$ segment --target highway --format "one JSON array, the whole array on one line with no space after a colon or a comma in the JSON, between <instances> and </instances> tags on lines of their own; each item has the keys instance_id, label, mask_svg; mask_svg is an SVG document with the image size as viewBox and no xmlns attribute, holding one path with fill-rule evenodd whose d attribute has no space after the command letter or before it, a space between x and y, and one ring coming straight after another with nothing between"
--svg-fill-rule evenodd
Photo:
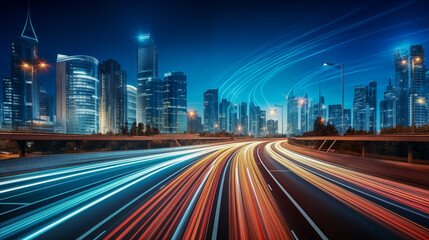
<instances>
[{"instance_id":1,"label":"highway","mask_svg":"<svg viewBox=\"0 0 429 240\"><path fill-rule=\"evenodd\" d=\"M429 190L358 172L348 168L305 156L289 150L282 145L283 141L248 141L168 150L142 156L130 154L106 161L86 162L80 165L59 167L53 169L1 177L0 182L0 239L429 239Z\"/></svg>"}]
</instances>

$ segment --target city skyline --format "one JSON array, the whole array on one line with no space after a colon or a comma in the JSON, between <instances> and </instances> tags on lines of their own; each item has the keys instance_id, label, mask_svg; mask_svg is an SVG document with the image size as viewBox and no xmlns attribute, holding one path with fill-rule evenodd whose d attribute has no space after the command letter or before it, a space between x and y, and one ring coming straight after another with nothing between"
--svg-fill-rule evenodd
<instances>
[{"instance_id":1,"label":"city skyline","mask_svg":"<svg viewBox=\"0 0 429 240\"><path fill-rule=\"evenodd\" d=\"M304 96L306 92L312 98L317 95L308 84L300 85L300 81L319 71L311 80L322 81L329 79L326 83L335 86L337 72L333 70L320 70L322 61L341 62L345 64L345 78L346 96L350 95L356 82L363 83L373 80L378 82L378 100L383 98L383 89L387 86L389 77L393 77L391 54L394 49L413 44L427 44L427 27L422 19L421 10L426 3L422 1L415 1L410 3L400 2L389 6L378 3L354 9L353 5L334 8L331 16L317 15L327 24L304 29L295 26L295 37L319 28L327 28L326 32L336 26L343 30L328 41L335 47L326 50L328 46L317 43L306 47L324 51L303 62L298 61L277 74L267 76L266 84L257 91L243 89L236 102L248 102L253 101L264 109L271 107L265 101L271 104L285 104L285 97L292 86L305 86L295 89L296 96ZM48 44L58 51L58 48L68 49L65 54L81 54L93 56L100 60L116 59L128 74L129 84L134 85L135 68L133 62L135 55L130 51L134 49L139 33L151 32L160 48L159 55L160 75L173 70L186 72L188 79L188 108L202 112L201 93L210 88L218 88L220 92L219 99L228 98L229 90L221 85L223 79L229 80L237 71L228 67L240 67L240 60L249 58L254 52L260 51L262 56L274 46L287 49L289 45L272 44L294 35L282 33L278 27L283 21L265 28L259 28L258 34L241 42L240 48L236 48L238 41L237 33L232 32L230 28L223 33L203 34L213 30L191 25L188 30L193 34L186 35L184 22L180 29L171 29L170 34L179 32L175 48L162 28L156 26L148 27L150 21L140 21L147 28L136 27L138 21L131 21L135 29L125 28L127 37L121 40L121 46L99 47L109 42L101 41L98 37L90 38L91 33L85 30L81 36L88 36L88 42L77 47L72 45L69 40L52 43L56 38L46 27L50 20L41 15L43 5L47 9L54 9L56 4L47 5L31 4L33 24L40 40L39 53L53 66L52 49L46 49ZM4 30L12 35L18 35L23 26L26 12L22 4L10 4L8 14L16 20ZM326 97L327 105L340 103L335 88L326 88L322 82L321 92ZM54 73L52 68L46 73L41 73L41 82L48 86L47 93L53 93L52 85ZM369 22L379 24L380 32L368 33L368 37L356 39L356 33L366 30ZM202 35L206 37L212 35L228 48L222 50L219 44L205 46L211 41L201 41ZM239 13L248 19L250 14L257 8L257 4L251 2L245 11ZM214 12L203 18L216 20L219 13L223 8L215 4ZM189 11L196 19L204 17L196 13L204 6L196 5ZM280 17L278 11L268 12L273 8L267 8L260 16ZM311 14L310 10L303 12L301 4L295 6L304 17ZM403 16L410 16L408 21L396 20L395 15L399 13ZM351 108L353 99L345 97L345 108ZM272 23L273 19L264 20L264 17L259 17L260 22L255 27L265 23ZM0 70L2 77L8 77L7 68L3 66ZM354 45L363 43L368 47L352 50ZM231 46L227 45L223 42L227 35L231 38ZM110 8L117 5L108 2L100 8ZM274 94L267 94L273 87L281 83L281 88L275 87ZM209 54L201 55L201 48L203 44ZM232 5L230 11L237 9L242 5L238 3ZM220 54L214 62L212 54L214 50ZM209 60L214 64L201 64L200 59ZM149 5L156 11L162 8L157 4ZM187 52L186 62L180 57L182 52ZM114 16L107 17L106 21L115 21ZM6 33L2 42L9 41L9 37ZM382 43L375 44L375 40L382 38ZM202 82L209 83L210 87L203 87ZM388 28L381 27L387 23L392 25ZM216 23L225 27L225 23L221 21ZM119 54L120 49L130 49ZM287 9L285 5L280 5L280 9ZM207 65L213 70L206 72ZM204 29L199 35L194 32ZM72 20L62 20L68 24ZM9 59L1 59L5 64ZM196 57L200 63L195 65ZM260 89L265 95L258 94ZM191 68L186 65L199 66ZM96 43L98 47L90 47ZM236 20L232 25L239 24ZM361 20L357 13L363 16ZM331 26L325 26L334 21ZM200 44L190 44L196 41ZM83 23L89 19L82 19ZM61 28L55 31L62 32ZM350 29L348 33L344 28ZM318 3L312 3L315 7ZM98 34L104 36L104 32Z\"/></svg>"}]
</instances>

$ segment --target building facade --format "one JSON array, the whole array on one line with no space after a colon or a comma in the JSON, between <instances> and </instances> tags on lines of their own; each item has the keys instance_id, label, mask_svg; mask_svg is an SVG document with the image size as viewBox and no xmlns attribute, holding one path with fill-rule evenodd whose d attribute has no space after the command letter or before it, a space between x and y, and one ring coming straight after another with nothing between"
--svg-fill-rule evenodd
<instances>
[{"instance_id":1,"label":"building facade","mask_svg":"<svg viewBox=\"0 0 429 240\"><path fill-rule=\"evenodd\" d=\"M377 86L377 82L371 81L368 86L355 86L353 105L353 128L356 130L365 130L369 132L376 133L377 129Z\"/></svg>"},{"instance_id":2,"label":"building facade","mask_svg":"<svg viewBox=\"0 0 429 240\"><path fill-rule=\"evenodd\" d=\"M136 87L129 85L127 85L127 102L126 106L127 110L126 112L127 118L127 124L129 129L130 129L133 123L136 122L136 99L137 91Z\"/></svg>"},{"instance_id":3,"label":"building facade","mask_svg":"<svg viewBox=\"0 0 429 240\"><path fill-rule=\"evenodd\" d=\"M197 111L189 111L187 117L187 132L190 133L198 133L203 132L203 128L202 121L201 117L199 116Z\"/></svg>"},{"instance_id":4,"label":"building facade","mask_svg":"<svg viewBox=\"0 0 429 240\"><path fill-rule=\"evenodd\" d=\"M299 134L298 127L298 98L293 96L293 90L290 97L289 95L287 98L287 133L290 134Z\"/></svg>"},{"instance_id":5,"label":"building facade","mask_svg":"<svg viewBox=\"0 0 429 240\"><path fill-rule=\"evenodd\" d=\"M100 70L101 74L100 79L100 132L103 133L111 132L115 133L119 133L122 127L125 127L126 118L127 118L126 112L127 108L126 109L127 97L126 72L122 70L120 65L116 60L110 59L103 62L100 66Z\"/></svg>"},{"instance_id":6,"label":"building facade","mask_svg":"<svg viewBox=\"0 0 429 240\"><path fill-rule=\"evenodd\" d=\"M218 89L211 89L204 92L203 98L204 106L203 105L204 112L204 122L203 126L205 132L215 132L219 131L218 115L218 105L219 107L218 98Z\"/></svg>"},{"instance_id":7,"label":"building facade","mask_svg":"<svg viewBox=\"0 0 429 240\"><path fill-rule=\"evenodd\" d=\"M243 102L241 103L240 104L240 110L239 121L239 125L237 128L238 133L244 135L250 134L249 133L249 116L247 113L247 103Z\"/></svg>"},{"instance_id":8,"label":"building facade","mask_svg":"<svg viewBox=\"0 0 429 240\"><path fill-rule=\"evenodd\" d=\"M137 85L136 108L136 117L137 123L152 124L155 118L159 118L159 116L146 116L155 112L159 105L162 105L162 97L158 98L158 93L154 92L159 88L163 88L158 84L160 80L158 77L158 49L150 34L150 33L141 35L138 37L137 54ZM154 106L150 104L155 104Z\"/></svg>"},{"instance_id":9,"label":"building facade","mask_svg":"<svg viewBox=\"0 0 429 240\"><path fill-rule=\"evenodd\" d=\"M270 119L271 120L267 120L267 127L268 135L277 135L278 133L278 120L274 120Z\"/></svg>"},{"instance_id":10,"label":"building facade","mask_svg":"<svg viewBox=\"0 0 429 240\"><path fill-rule=\"evenodd\" d=\"M255 105L253 102L250 102L249 107L249 134L250 134L256 137L260 136L260 107Z\"/></svg>"},{"instance_id":11,"label":"building facade","mask_svg":"<svg viewBox=\"0 0 429 240\"><path fill-rule=\"evenodd\" d=\"M391 80L389 77L389 83L385 92L384 93L384 99L380 101L380 129L389 128L391 128L395 126L396 120L396 95L394 89L394 87L391 82Z\"/></svg>"},{"instance_id":12,"label":"building facade","mask_svg":"<svg viewBox=\"0 0 429 240\"><path fill-rule=\"evenodd\" d=\"M231 103L226 99L222 99L220 103L219 104L219 130L222 131L229 131L229 126L228 121L230 113L229 111L230 109L230 105Z\"/></svg>"},{"instance_id":13,"label":"building facade","mask_svg":"<svg viewBox=\"0 0 429 240\"><path fill-rule=\"evenodd\" d=\"M99 97L98 60L94 57L79 55L69 56L58 54L56 68L56 119L60 129L58 131L71 134L91 134L99 132Z\"/></svg>"},{"instance_id":14,"label":"building facade","mask_svg":"<svg viewBox=\"0 0 429 240\"><path fill-rule=\"evenodd\" d=\"M164 116L164 133L183 133L187 131L187 79L186 75L182 72L171 72L164 75L164 95L163 100L164 108L163 112Z\"/></svg>"}]
</instances>

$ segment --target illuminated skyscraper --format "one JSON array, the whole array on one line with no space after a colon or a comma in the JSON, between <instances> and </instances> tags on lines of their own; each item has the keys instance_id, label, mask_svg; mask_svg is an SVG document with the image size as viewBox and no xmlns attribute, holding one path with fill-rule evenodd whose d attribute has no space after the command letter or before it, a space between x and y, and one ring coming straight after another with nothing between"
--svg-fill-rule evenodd
<instances>
[{"instance_id":1,"label":"illuminated skyscraper","mask_svg":"<svg viewBox=\"0 0 429 240\"><path fill-rule=\"evenodd\" d=\"M121 127L125 127L126 117L127 89L126 82L126 72L122 70L120 64L112 59L109 59L100 65L101 78L100 85L101 90L100 95L100 132L105 133L109 132L120 133Z\"/></svg>"},{"instance_id":2,"label":"illuminated skyscraper","mask_svg":"<svg viewBox=\"0 0 429 240\"><path fill-rule=\"evenodd\" d=\"M257 106L252 102L250 102L249 107L249 134L251 134L256 137L260 136L260 113L261 111L259 106Z\"/></svg>"},{"instance_id":3,"label":"illuminated skyscraper","mask_svg":"<svg viewBox=\"0 0 429 240\"><path fill-rule=\"evenodd\" d=\"M341 104L336 104L334 105L329 105L328 108L329 111L328 116L328 123L329 123L334 126L341 136L342 132L342 108ZM344 109L344 131L348 131L347 130L351 124L351 118L352 120L351 113L351 109Z\"/></svg>"},{"instance_id":4,"label":"illuminated skyscraper","mask_svg":"<svg viewBox=\"0 0 429 240\"><path fill-rule=\"evenodd\" d=\"M202 121L201 117L199 116L197 111L190 111L188 112L187 123L187 132L190 133L196 133L203 132L203 128Z\"/></svg>"},{"instance_id":5,"label":"illuminated skyscraper","mask_svg":"<svg viewBox=\"0 0 429 240\"><path fill-rule=\"evenodd\" d=\"M389 85L388 85L386 90L384 93L384 99L380 101L380 129L389 128L394 127L396 122L396 106L395 108L396 100L396 96L394 91L394 87L391 83L391 79L389 77Z\"/></svg>"},{"instance_id":6,"label":"illuminated skyscraper","mask_svg":"<svg viewBox=\"0 0 429 240\"><path fill-rule=\"evenodd\" d=\"M298 98L293 96L293 90L290 95L290 96L287 97L287 130L288 134L299 134L298 127Z\"/></svg>"},{"instance_id":7,"label":"illuminated skyscraper","mask_svg":"<svg viewBox=\"0 0 429 240\"><path fill-rule=\"evenodd\" d=\"M266 111L264 110L260 110L259 119L259 136L265 136L267 131L266 113Z\"/></svg>"},{"instance_id":8,"label":"illuminated skyscraper","mask_svg":"<svg viewBox=\"0 0 429 240\"><path fill-rule=\"evenodd\" d=\"M237 117L238 111L238 105L236 104L232 104L231 102L229 110L228 129L226 130L229 132L233 132L238 133L238 115Z\"/></svg>"},{"instance_id":9,"label":"illuminated skyscraper","mask_svg":"<svg viewBox=\"0 0 429 240\"><path fill-rule=\"evenodd\" d=\"M136 122L136 93L137 89L133 86L129 85L127 85L127 111L126 111L128 127L130 129L133 123Z\"/></svg>"},{"instance_id":10,"label":"illuminated skyscraper","mask_svg":"<svg viewBox=\"0 0 429 240\"><path fill-rule=\"evenodd\" d=\"M248 117L248 112L247 103L243 102L240 105L240 107L239 112L240 112L239 116L239 120L238 133L240 134L247 135L249 130L248 125L249 120Z\"/></svg>"},{"instance_id":11,"label":"illuminated skyscraper","mask_svg":"<svg viewBox=\"0 0 429 240\"><path fill-rule=\"evenodd\" d=\"M137 123L149 124L154 127L158 127L160 131L163 129L158 126L163 125L162 116L156 115L159 107L162 106L162 96L158 96L162 93L162 85L158 76L158 49L156 46L154 41L149 33L138 36L137 55L137 76L136 117ZM159 118L161 118L161 122L158 122Z\"/></svg>"},{"instance_id":12,"label":"illuminated skyscraper","mask_svg":"<svg viewBox=\"0 0 429 240\"><path fill-rule=\"evenodd\" d=\"M230 105L231 103L226 99L222 99L220 103L219 104L219 130L222 131L228 131L229 127L228 121L230 113L229 112Z\"/></svg>"},{"instance_id":13,"label":"illuminated skyscraper","mask_svg":"<svg viewBox=\"0 0 429 240\"><path fill-rule=\"evenodd\" d=\"M376 98L377 90L377 82L371 81L368 86L355 86L354 98L353 105L353 128L356 130L365 130L376 134L377 128L377 117L376 119L377 111L377 96Z\"/></svg>"},{"instance_id":14,"label":"illuminated skyscraper","mask_svg":"<svg viewBox=\"0 0 429 240\"><path fill-rule=\"evenodd\" d=\"M219 107L218 98L218 89L211 89L204 92L203 100L204 104L204 122L203 126L205 132L215 132L219 130L218 115L218 105Z\"/></svg>"},{"instance_id":15,"label":"illuminated skyscraper","mask_svg":"<svg viewBox=\"0 0 429 240\"><path fill-rule=\"evenodd\" d=\"M187 131L187 79L186 75L182 72L171 72L164 75L164 95L163 100L164 108L163 112L164 116L164 133L183 133Z\"/></svg>"},{"instance_id":16,"label":"illuminated skyscraper","mask_svg":"<svg viewBox=\"0 0 429 240\"><path fill-rule=\"evenodd\" d=\"M278 134L278 120L273 120L271 119L267 121L267 127L268 135L274 135Z\"/></svg>"},{"instance_id":17,"label":"illuminated skyscraper","mask_svg":"<svg viewBox=\"0 0 429 240\"><path fill-rule=\"evenodd\" d=\"M30 128L31 119L38 119L38 94L39 90L37 69L34 69L33 74L33 83L32 80L32 69L23 69L22 65L24 62L30 65L34 65L37 64L38 56L38 39L34 30L31 19L29 10L27 11L27 18L21 36L12 38L10 47L11 55L11 93L12 97L11 110L11 127L15 130L25 130Z\"/></svg>"},{"instance_id":18,"label":"illuminated skyscraper","mask_svg":"<svg viewBox=\"0 0 429 240\"><path fill-rule=\"evenodd\" d=\"M99 95L98 60L94 57L79 55L73 56L69 56L57 54L56 77L56 120L61 126L63 133L80 134L90 134L99 132Z\"/></svg>"},{"instance_id":19,"label":"illuminated skyscraper","mask_svg":"<svg viewBox=\"0 0 429 240\"><path fill-rule=\"evenodd\" d=\"M2 128L5 130L11 130L12 124L12 112L13 94L12 83L11 78L3 78L3 96L2 117Z\"/></svg>"},{"instance_id":20,"label":"illuminated skyscraper","mask_svg":"<svg viewBox=\"0 0 429 240\"><path fill-rule=\"evenodd\" d=\"M409 105L409 124L413 123L412 118L414 115L414 123L416 126L428 123L427 117L425 96L426 98L426 76L425 78L426 69L424 65L424 47L421 45L414 45L410 47L410 57L408 61L409 73L409 97L408 101ZM412 109L414 108L414 114Z\"/></svg>"}]
</instances>

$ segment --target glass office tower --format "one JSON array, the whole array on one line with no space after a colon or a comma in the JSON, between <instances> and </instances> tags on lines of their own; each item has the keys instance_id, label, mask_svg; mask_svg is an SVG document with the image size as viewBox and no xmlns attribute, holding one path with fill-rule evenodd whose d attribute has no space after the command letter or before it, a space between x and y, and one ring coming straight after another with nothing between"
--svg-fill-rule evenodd
<instances>
[{"instance_id":1,"label":"glass office tower","mask_svg":"<svg viewBox=\"0 0 429 240\"><path fill-rule=\"evenodd\" d=\"M126 118L127 87L126 82L126 72L122 70L120 65L116 60L110 59L102 63L100 68L101 76L100 80L101 89L100 96L101 94L100 109L100 133L106 133L108 132L119 133L121 128L125 126Z\"/></svg>"},{"instance_id":2,"label":"glass office tower","mask_svg":"<svg viewBox=\"0 0 429 240\"><path fill-rule=\"evenodd\" d=\"M130 129L133 123L136 122L136 97L137 91L136 87L129 85L127 85L127 113L126 111L127 116L128 128Z\"/></svg>"},{"instance_id":3,"label":"glass office tower","mask_svg":"<svg viewBox=\"0 0 429 240\"><path fill-rule=\"evenodd\" d=\"M182 72L171 72L164 75L164 99L163 97L164 109L163 113L164 115L164 133L184 133L187 129L187 80L186 75Z\"/></svg>"},{"instance_id":4,"label":"glass office tower","mask_svg":"<svg viewBox=\"0 0 429 240\"><path fill-rule=\"evenodd\" d=\"M56 107L57 121L61 126L63 132L73 134L90 134L99 132L99 97L98 60L94 57L79 55L69 56L57 54L56 77Z\"/></svg>"},{"instance_id":5,"label":"glass office tower","mask_svg":"<svg viewBox=\"0 0 429 240\"><path fill-rule=\"evenodd\" d=\"M152 110L157 108L158 105L162 105L162 97L160 103L156 102L157 93L153 92L157 89L156 85L159 79L157 79L158 75L158 49L155 44L154 40L152 39L150 33L138 36L137 55L137 78L136 115L136 119L138 123L150 124L153 117L157 118L160 116L146 116L149 110L149 114L153 112ZM157 106L149 105L151 104L155 104Z\"/></svg>"}]
</instances>

